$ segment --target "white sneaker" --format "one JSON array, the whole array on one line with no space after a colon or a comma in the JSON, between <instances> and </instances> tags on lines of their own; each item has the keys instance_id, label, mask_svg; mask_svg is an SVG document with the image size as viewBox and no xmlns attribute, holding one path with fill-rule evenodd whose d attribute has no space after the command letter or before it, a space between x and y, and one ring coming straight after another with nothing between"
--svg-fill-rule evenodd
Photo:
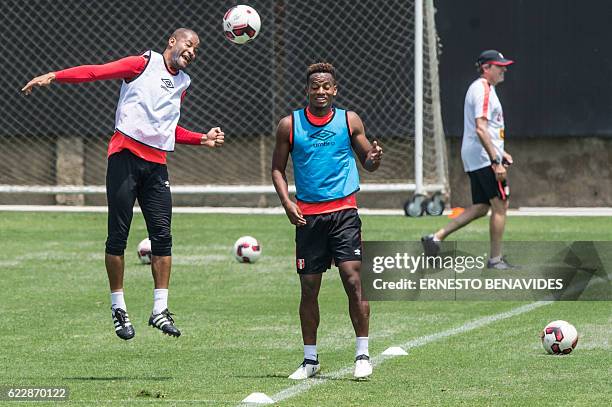
<instances>
[{"instance_id":1,"label":"white sneaker","mask_svg":"<svg viewBox=\"0 0 612 407\"><path fill-rule=\"evenodd\" d=\"M289 379L296 380L303 380L313 376L320 371L320 364L318 360L305 359L295 372L288 377Z\"/></svg>"},{"instance_id":2,"label":"white sneaker","mask_svg":"<svg viewBox=\"0 0 612 407\"><path fill-rule=\"evenodd\" d=\"M369 377L372 373L372 366L369 356L365 355L358 355L355 360L354 377L357 378L364 378Z\"/></svg>"}]
</instances>

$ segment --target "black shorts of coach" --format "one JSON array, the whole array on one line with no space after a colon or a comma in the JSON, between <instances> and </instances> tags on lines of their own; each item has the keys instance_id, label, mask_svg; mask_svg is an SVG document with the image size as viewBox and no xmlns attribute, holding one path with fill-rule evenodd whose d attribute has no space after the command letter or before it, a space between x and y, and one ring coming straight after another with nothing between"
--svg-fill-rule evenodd
<instances>
[{"instance_id":1,"label":"black shorts of coach","mask_svg":"<svg viewBox=\"0 0 612 407\"><path fill-rule=\"evenodd\" d=\"M133 214L134 203L137 199L143 214L151 244L152 254L156 256L170 256L172 244L171 228L172 202L167 165L150 162L137 157L127 149L109 156L106 178L106 184L108 207L108 235L106 243L106 253L119 256L124 254Z\"/></svg>"},{"instance_id":2,"label":"black shorts of coach","mask_svg":"<svg viewBox=\"0 0 612 407\"><path fill-rule=\"evenodd\" d=\"M509 188L505 180L503 181L497 181L494 170L490 165L477 170L473 171L467 173L470 179L472 198L473 204L485 204L490 205L490 200L497 197L504 201L510 197Z\"/></svg>"},{"instance_id":3,"label":"black shorts of coach","mask_svg":"<svg viewBox=\"0 0 612 407\"><path fill-rule=\"evenodd\" d=\"M306 225L296 228L296 267L298 274L321 274L331 267L333 260L336 266L345 261L362 261L361 222L356 209L346 209L333 212L315 215L305 215Z\"/></svg>"}]
</instances>

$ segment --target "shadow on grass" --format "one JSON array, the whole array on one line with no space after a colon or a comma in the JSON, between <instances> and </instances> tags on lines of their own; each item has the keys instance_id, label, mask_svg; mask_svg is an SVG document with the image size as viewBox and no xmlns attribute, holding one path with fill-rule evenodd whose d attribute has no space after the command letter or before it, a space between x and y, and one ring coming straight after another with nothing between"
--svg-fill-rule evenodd
<instances>
[{"instance_id":1,"label":"shadow on grass","mask_svg":"<svg viewBox=\"0 0 612 407\"><path fill-rule=\"evenodd\" d=\"M276 373L274 374L252 375L238 375L232 376L236 378L253 379L281 379L285 380L288 384L298 384L304 382L301 380L292 380L287 378L289 377L285 374L280 374ZM324 380L344 382L367 381L369 380L356 379L349 375L345 377L340 377L328 376L324 374L318 374L314 378L306 379L311 381Z\"/></svg>"},{"instance_id":2,"label":"shadow on grass","mask_svg":"<svg viewBox=\"0 0 612 407\"><path fill-rule=\"evenodd\" d=\"M283 379L287 379L288 376L284 374L261 374L259 375L235 375L232 377L239 378L249 379L258 378L260 379L265 378L272 378Z\"/></svg>"},{"instance_id":3,"label":"shadow on grass","mask_svg":"<svg viewBox=\"0 0 612 407\"><path fill-rule=\"evenodd\" d=\"M61 378L65 380L82 381L127 381L134 380L157 381L170 380L174 378L169 376L157 377L153 377L131 376L110 376L106 377L86 376L88 377L82 376L84 377L67 377Z\"/></svg>"}]
</instances>

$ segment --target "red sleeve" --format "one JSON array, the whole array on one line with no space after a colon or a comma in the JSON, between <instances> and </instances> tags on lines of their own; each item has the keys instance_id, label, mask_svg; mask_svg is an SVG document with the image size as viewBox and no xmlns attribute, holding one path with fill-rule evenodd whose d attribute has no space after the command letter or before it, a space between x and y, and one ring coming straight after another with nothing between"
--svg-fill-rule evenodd
<instances>
[{"instance_id":1,"label":"red sleeve","mask_svg":"<svg viewBox=\"0 0 612 407\"><path fill-rule=\"evenodd\" d=\"M175 132L175 139L178 144L183 144L200 145L202 137L203 137L203 133L194 132L177 125ZM181 104L186 94L186 89L181 96Z\"/></svg>"},{"instance_id":2,"label":"red sleeve","mask_svg":"<svg viewBox=\"0 0 612 407\"><path fill-rule=\"evenodd\" d=\"M146 66L147 60L143 55L126 57L109 63L98 65L84 65L61 70L55 72L57 82L62 83L74 83L89 82L98 80L117 79L131 79L143 72Z\"/></svg>"},{"instance_id":3,"label":"red sleeve","mask_svg":"<svg viewBox=\"0 0 612 407\"><path fill-rule=\"evenodd\" d=\"M179 144L185 144L200 145L202 137L203 137L203 133L194 132L186 129L178 125L175 132L176 142Z\"/></svg>"}]
</instances>

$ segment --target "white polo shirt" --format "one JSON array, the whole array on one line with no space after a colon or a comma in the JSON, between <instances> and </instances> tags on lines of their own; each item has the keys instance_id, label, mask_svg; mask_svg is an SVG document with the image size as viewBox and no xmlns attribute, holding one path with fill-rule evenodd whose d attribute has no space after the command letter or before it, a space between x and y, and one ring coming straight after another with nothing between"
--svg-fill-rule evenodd
<instances>
[{"instance_id":1,"label":"white polo shirt","mask_svg":"<svg viewBox=\"0 0 612 407\"><path fill-rule=\"evenodd\" d=\"M143 72L137 77L129 82L123 82L116 112L115 123L116 130L129 137L148 146L164 151L173 151L175 144L175 132L180 116L181 95L190 86L190 78L185 72L181 71L176 75L169 74L162 55L156 52L149 51L149 60Z\"/></svg>"},{"instance_id":2,"label":"white polo shirt","mask_svg":"<svg viewBox=\"0 0 612 407\"><path fill-rule=\"evenodd\" d=\"M464 128L461 152L465 172L474 171L491 165L491 161L476 132L476 119L481 117L488 119L488 124L487 129L493 145L499 154L503 156L504 148L504 122L502 106L495 91L495 87L489 84L487 80L483 78L479 78L470 85L466 94L464 106Z\"/></svg>"}]
</instances>

